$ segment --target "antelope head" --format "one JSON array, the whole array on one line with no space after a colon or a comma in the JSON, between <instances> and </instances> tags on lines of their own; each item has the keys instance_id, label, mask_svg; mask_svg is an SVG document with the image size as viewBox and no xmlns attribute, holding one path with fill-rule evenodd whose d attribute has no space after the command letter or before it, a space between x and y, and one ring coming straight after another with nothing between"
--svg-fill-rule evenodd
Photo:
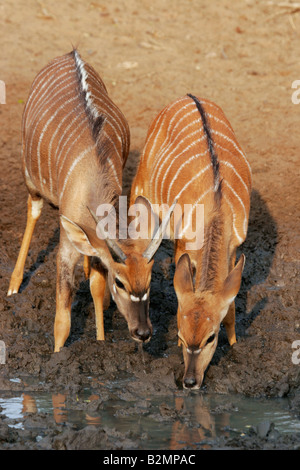
<instances>
[{"instance_id":1,"label":"antelope head","mask_svg":"<svg viewBox=\"0 0 300 470\"><path fill-rule=\"evenodd\" d=\"M241 278L245 260L244 254L242 255L237 264L229 274L225 280L221 289L217 292L205 291L195 291L193 283L192 267L189 255L185 252L179 259L176 267L174 279L174 286L178 301L178 330L179 344L182 344L185 369L183 380L183 388L199 389L203 381L204 373L210 362L213 356L217 346L220 325L227 313L230 305L234 300L240 288Z\"/></svg>"},{"instance_id":2,"label":"antelope head","mask_svg":"<svg viewBox=\"0 0 300 470\"><path fill-rule=\"evenodd\" d=\"M176 200L167 213L160 226L152 233L152 237L134 240L115 240L107 237L95 213L89 210L102 236L98 237L95 229L80 226L62 215L61 221L68 237L71 242L79 252L85 255L99 258L101 263L107 271L107 279L111 295L121 313L126 319L131 337L137 342L148 342L152 335L152 327L149 315L149 299L152 268L154 262L153 258L160 245L166 230L176 203ZM146 207L149 218L155 218L151 205L146 198L139 196L134 204L141 204Z\"/></svg>"}]
</instances>

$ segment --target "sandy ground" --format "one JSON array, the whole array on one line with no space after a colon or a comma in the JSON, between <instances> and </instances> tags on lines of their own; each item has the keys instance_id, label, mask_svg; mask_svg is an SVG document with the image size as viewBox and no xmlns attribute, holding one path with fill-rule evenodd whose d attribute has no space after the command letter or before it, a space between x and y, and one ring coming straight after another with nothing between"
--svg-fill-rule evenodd
<instances>
[{"instance_id":1,"label":"sandy ground","mask_svg":"<svg viewBox=\"0 0 300 470\"><path fill-rule=\"evenodd\" d=\"M131 129L131 150L124 177L125 190L129 188L150 122L161 109L172 100L187 93L210 99L220 105L229 119L252 167L253 175L253 191L248 237L242 248L247 260L241 290L237 299L237 344L230 350L222 329L217 350L205 378L203 390L222 393L239 393L251 396L289 397L291 408L299 417L300 365L292 362L293 342L300 339L299 290L299 134L300 105L292 103L292 83L299 77L300 12L290 13L292 9L279 7L280 2L254 1L151 0L51 2L13 0L0 3L1 52L0 63L0 79L6 83L7 103L0 106L0 182L1 186L0 305L0 339L5 342L8 356L6 364L0 366L0 390L7 390L24 386L8 380L17 376L37 377L38 389L78 392L86 386L86 377L92 375L103 382L117 379L124 371L136 378L134 390L157 394L178 389L183 371L181 352L176 345L176 300L171 279L174 271L172 246L165 242L157 254L151 289L151 316L154 327L154 337L144 351L144 365L140 352L129 338L127 326L112 304L105 317L107 340L104 345L96 342L93 308L88 286L84 281L81 265L77 272L78 289L73 307L71 335L65 348L58 355L53 355L53 327L55 307L55 260L58 238L57 211L47 206L37 226L26 265L26 272L20 295L7 298L6 293L25 227L27 194L21 173L21 117L31 83L38 71L50 60L71 50L74 44L81 54L101 75L111 96L126 116ZM25 445L18 433L12 436L3 423L0 444L2 448L37 446L36 442ZM54 448L53 437L58 433L51 428L43 447ZM78 446L89 446L94 441L81 434ZM277 447L292 447L295 443L277 440ZM232 447L243 446L238 441Z\"/></svg>"}]
</instances>

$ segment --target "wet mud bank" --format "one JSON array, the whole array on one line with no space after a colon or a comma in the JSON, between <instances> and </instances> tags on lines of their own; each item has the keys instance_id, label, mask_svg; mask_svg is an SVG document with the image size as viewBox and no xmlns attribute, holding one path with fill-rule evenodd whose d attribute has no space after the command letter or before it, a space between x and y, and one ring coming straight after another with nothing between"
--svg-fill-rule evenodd
<instances>
[{"instance_id":1,"label":"wet mud bank","mask_svg":"<svg viewBox=\"0 0 300 470\"><path fill-rule=\"evenodd\" d=\"M300 448L300 435L297 429L291 433L280 433L269 419L265 427L250 426L242 432L231 432L206 436L204 423L208 408L199 404L195 426L195 414L185 408L184 397L190 396L196 402L211 394L227 397L220 408L233 409L240 396L251 397L287 398L286 405L289 412L296 420L300 418L299 407L300 366L292 362L292 344L299 330L299 318L295 300L296 272L275 256L279 241L276 224L263 199L257 191L253 191L249 231L247 240L241 249L247 258L241 290L236 300L237 312L236 323L238 342L230 349L225 332L222 328L216 353L206 373L202 389L198 392L182 391L183 362L181 352L177 345L176 300L172 279L174 271L172 242L165 240L156 255L151 286L150 314L154 329L153 337L149 343L141 348L130 339L126 322L117 311L113 300L105 315L106 342L98 342L95 338L94 310L88 283L84 279L82 265L78 265L76 272L76 291L72 308L72 327L70 336L64 348L58 353L53 353L53 331L55 296L55 257L58 242L57 211L47 206L42 222L43 229L32 245L27 269L20 293L9 298L3 296L1 306L1 337L6 346L6 363L0 367L0 391L25 396L24 413L21 429L12 426L3 408L1 414L0 446L4 448L69 449L89 448L104 449L147 448L147 432L138 427L134 430L117 430L112 424L74 423L59 417L65 407L74 412L84 410L87 415L102 411L108 402L116 400L122 404L112 415L131 417L134 422L142 416L149 421L190 428L190 437L183 437L183 448ZM26 397L35 393L45 393L65 398L58 408L58 420L50 412L40 413L38 407L26 406ZM1 287L5 290L9 273L13 268L15 250L10 246L5 254L7 262L2 270ZM178 448L179 437L173 444L171 436L166 445ZM88 389L94 400L80 398ZM174 402L165 404L165 396L174 398ZM290 286L283 285L288 277ZM159 405L153 406L153 401L158 400Z\"/></svg>"}]
</instances>

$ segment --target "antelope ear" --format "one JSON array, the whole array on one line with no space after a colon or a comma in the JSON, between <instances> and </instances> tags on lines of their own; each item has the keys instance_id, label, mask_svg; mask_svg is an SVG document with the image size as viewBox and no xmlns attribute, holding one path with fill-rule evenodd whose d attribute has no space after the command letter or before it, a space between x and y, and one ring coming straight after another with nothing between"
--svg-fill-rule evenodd
<instances>
[{"instance_id":1,"label":"antelope ear","mask_svg":"<svg viewBox=\"0 0 300 470\"><path fill-rule=\"evenodd\" d=\"M138 225L139 227L139 238L143 239L147 239L151 240L156 229L158 227L159 221L153 210L152 206L149 200L141 195L136 198L133 206L129 210L128 214L131 216L136 216L136 210L139 214L139 216L134 218L134 220L129 224L128 231L130 236L132 229L134 234L137 230Z\"/></svg>"},{"instance_id":2,"label":"antelope ear","mask_svg":"<svg viewBox=\"0 0 300 470\"><path fill-rule=\"evenodd\" d=\"M238 262L229 274L225 280L223 285L222 294L223 299L228 306L235 298L239 291L241 282L242 274L244 268L245 262L245 256L246 255L242 254Z\"/></svg>"},{"instance_id":3,"label":"antelope ear","mask_svg":"<svg viewBox=\"0 0 300 470\"><path fill-rule=\"evenodd\" d=\"M109 265L109 264L112 259L108 249L105 243L99 240L99 243L97 243L97 248L95 248L95 240L92 239L96 237L96 234L91 234L92 231L86 228L83 228L63 215L61 215L60 218L61 224L69 240L76 249L78 251L84 255L89 256L95 256L101 259L105 267Z\"/></svg>"},{"instance_id":4,"label":"antelope ear","mask_svg":"<svg viewBox=\"0 0 300 470\"><path fill-rule=\"evenodd\" d=\"M175 290L178 300L182 295L186 293L190 293L194 291L193 282L192 267L190 258L188 253L184 253L179 259L176 266L175 270L174 281L174 286Z\"/></svg>"}]
</instances>

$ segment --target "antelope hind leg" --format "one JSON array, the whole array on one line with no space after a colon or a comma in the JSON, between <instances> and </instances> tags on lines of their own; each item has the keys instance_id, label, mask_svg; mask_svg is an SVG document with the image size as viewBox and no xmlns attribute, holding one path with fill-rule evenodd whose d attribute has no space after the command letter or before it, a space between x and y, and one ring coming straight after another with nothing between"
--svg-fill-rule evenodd
<instances>
[{"instance_id":1,"label":"antelope hind leg","mask_svg":"<svg viewBox=\"0 0 300 470\"><path fill-rule=\"evenodd\" d=\"M90 257L85 255L84 254L83 268L86 281L88 278L89 280L90 272L90 268L91 270L90 263Z\"/></svg>"},{"instance_id":2,"label":"antelope hind leg","mask_svg":"<svg viewBox=\"0 0 300 470\"><path fill-rule=\"evenodd\" d=\"M11 276L9 287L7 295L9 296L18 292L23 279L24 269L27 256L32 237L36 223L40 216L43 204L43 198L33 199L29 194L27 204L27 221L25 230L21 246L15 267L13 272Z\"/></svg>"},{"instance_id":3,"label":"antelope hind leg","mask_svg":"<svg viewBox=\"0 0 300 470\"><path fill-rule=\"evenodd\" d=\"M232 346L235 342L236 344L235 322L235 302L233 299L233 301L230 305L227 313L222 323L224 324L226 331L226 332L230 346ZM235 264L236 257L236 253L235 251L232 255L229 268L231 270L234 268Z\"/></svg>"}]
</instances>

